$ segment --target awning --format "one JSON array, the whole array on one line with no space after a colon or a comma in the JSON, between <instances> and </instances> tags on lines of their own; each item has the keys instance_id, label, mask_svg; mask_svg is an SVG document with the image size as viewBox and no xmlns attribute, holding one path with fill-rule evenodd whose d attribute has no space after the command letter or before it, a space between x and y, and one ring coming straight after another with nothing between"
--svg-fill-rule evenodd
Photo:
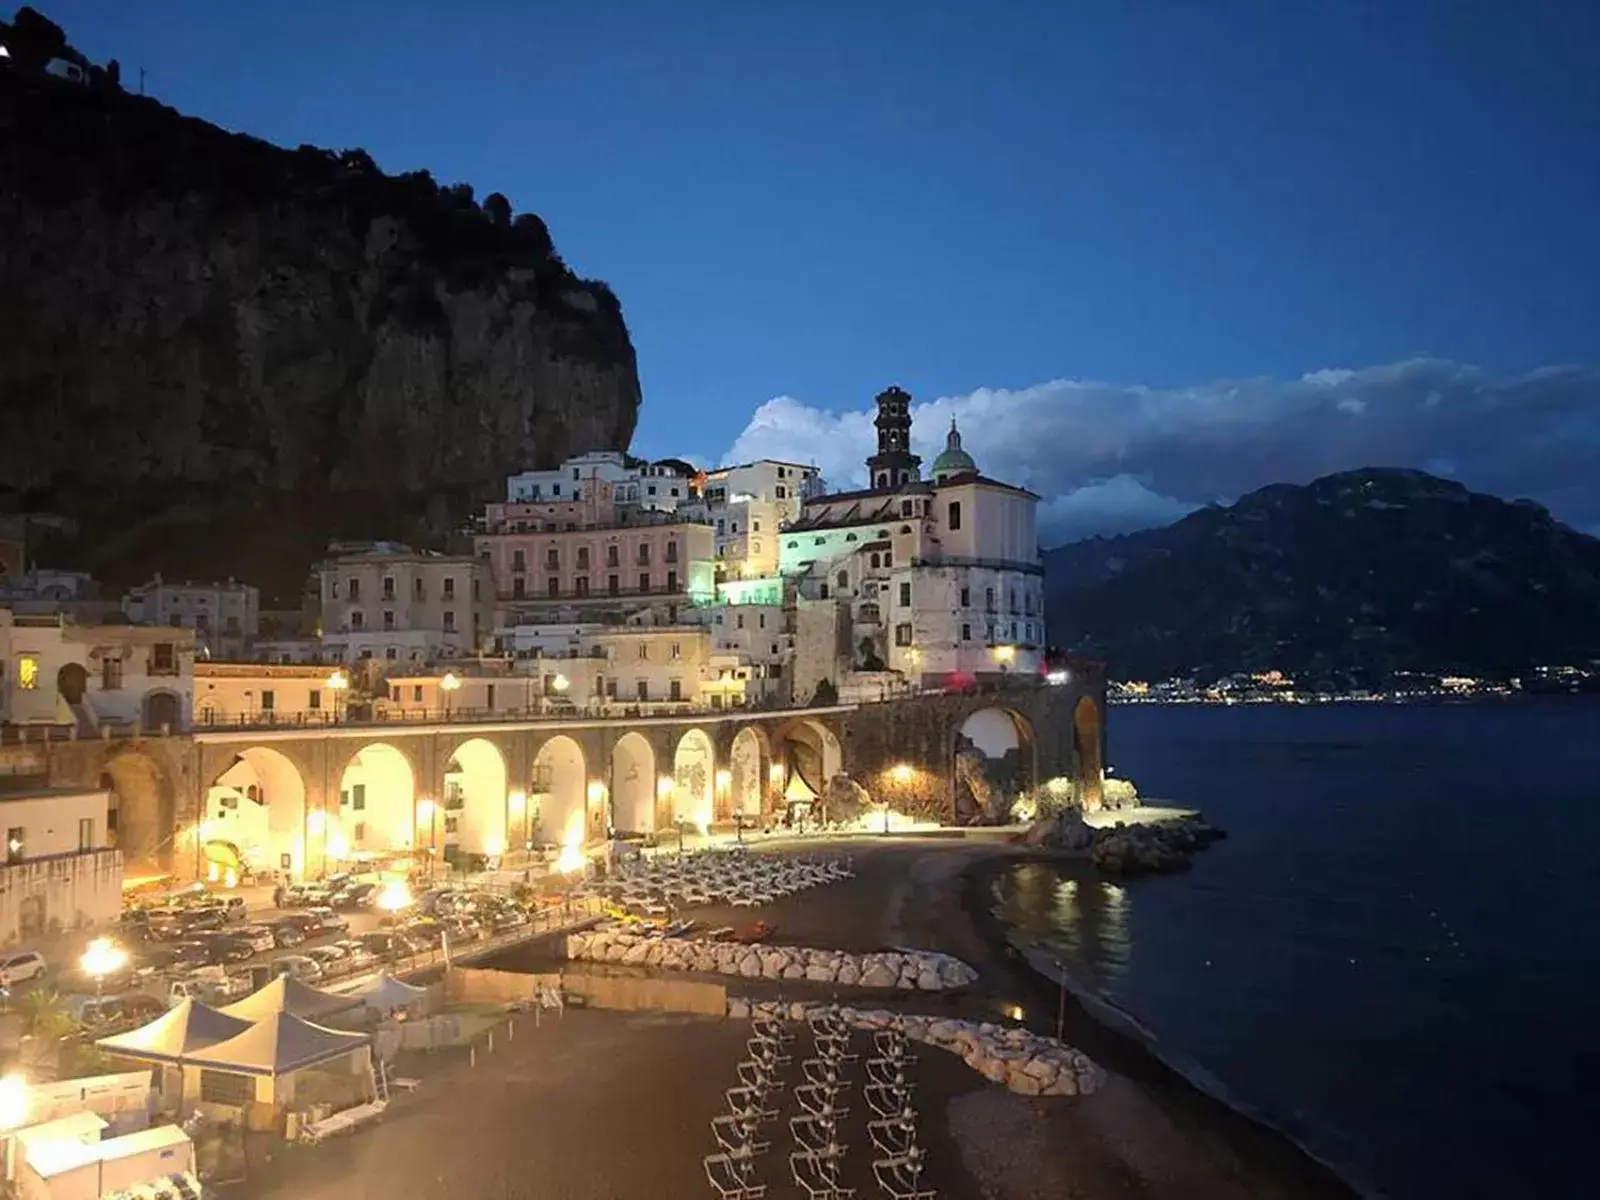
<instances>
[{"instance_id":1,"label":"awning","mask_svg":"<svg viewBox=\"0 0 1600 1200\"><path fill-rule=\"evenodd\" d=\"M311 1019L357 1007L358 1001L349 996L325 992L311 987L287 975L280 975L247 997L219 1010L223 1014L253 1023L284 1011L294 1016Z\"/></svg>"},{"instance_id":2,"label":"awning","mask_svg":"<svg viewBox=\"0 0 1600 1200\"><path fill-rule=\"evenodd\" d=\"M211 1045L201 1052L184 1056L185 1065L259 1076L278 1076L333 1060L367 1044L370 1040L368 1035L335 1031L309 1022L285 1012L279 1012L259 1021L231 1039Z\"/></svg>"},{"instance_id":3,"label":"awning","mask_svg":"<svg viewBox=\"0 0 1600 1200\"><path fill-rule=\"evenodd\" d=\"M798 771L793 771L790 775L789 781L784 794L785 801L789 803L803 802L807 803L815 801L817 797L812 788L807 784Z\"/></svg>"},{"instance_id":4,"label":"awning","mask_svg":"<svg viewBox=\"0 0 1600 1200\"><path fill-rule=\"evenodd\" d=\"M372 983L354 994L354 998L368 1007L384 1013L422 1002L427 994L427 989L414 986L384 973Z\"/></svg>"},{"instance_id":5,"label":"awning","mask_svg":"<svg viewBox=\"0 0 1600 1200\"><path fill-rule=\"evenodd\" d=\"M234 1038L250 1029L247 1021L226 1014L191 999L186 1000L153 1021L137 1029L96 1040L96 1045L111 1053L147 1061L173 1063L197 1051Z\"/></svg>"}]
</instances>

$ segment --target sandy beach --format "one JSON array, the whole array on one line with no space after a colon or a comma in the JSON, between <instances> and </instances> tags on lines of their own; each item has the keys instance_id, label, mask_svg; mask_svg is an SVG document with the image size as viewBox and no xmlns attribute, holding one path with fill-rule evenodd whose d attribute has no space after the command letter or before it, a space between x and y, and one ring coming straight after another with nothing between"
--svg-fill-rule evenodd
<instances>
[{"instance_id":1,"label":"sandy beach","mask_svg":"<svg viewBox=\"0 0 1600 1200\"><path fill-rule=\"evenodd\" d=\"M708 1127L733 1079L749 1027L727 1020L573 1010L560 1020L519 1018L513 1040L498 1038L493 1053L438 1052L406 1066L424 1082L415 1095L399 1099L381 1124L323 1147L281 1147L229 1194L305 1200L340 1197L626 1198L711 1196L700 1159L715 1148ZM1135 1041L1100 1025L1068 998L1064 1036L1111 1073L1104 1091L1089 1097L1026 1098L986 1082L951 1054L925 1047L915 1070L929 1182L951 1200L1038 1200L1068 1197L1240 1198L1350 1196L1344 1184L1285 1139L1198 1091ZM841 1000L992 1021L1019 1004L1036 1032L1054 1034L1059 991L1010 950L988 912L989 879L1024 852L992 843L906 837L832 844L829 852L854 855L856 879L781 900L761 911L781 942L864 951L907 945L953 953L980 970L980 983L959 993L896 996L852 989ZM863 1113L848 1118L841 1140L858 1147L847 1163L845 1185L875 1196ZM787 1121L773 1127L774 1150L764 1169L770 1197L801 1195L786 1173ZM786 982L785 998L824 999L841 989ZM748 924L753 912L706 910L691 915L710 923ZM498 966L526 969L538 956L525 951Z\"/></svg>"}]
</instances>

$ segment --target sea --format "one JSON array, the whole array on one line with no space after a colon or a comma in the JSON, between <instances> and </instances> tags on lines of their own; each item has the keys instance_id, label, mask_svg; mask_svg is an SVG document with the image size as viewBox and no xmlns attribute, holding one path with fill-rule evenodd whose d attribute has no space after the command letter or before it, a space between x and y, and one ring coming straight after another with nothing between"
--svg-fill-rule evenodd
<instances>
[{"instance_id":1,"label":"sea","mask_svg":"<svg viewBox=\"0 0 1600 1200\"><path fill-rule=\"evenodd\" d=\"M996 882L995 909L1041 968L1061 972L1091 1010L1145 1039L1156 1053L1205 1089L1284 1132L1367 1195L1397 1197L1559 1197L1600 1195L1595 1163L1600 1085L1600 698L1434 704L1116 706L1108 717L1109 763L1148 799L1197 808L1229 834L1181 874L1111 884L1086 867L1021 864Z\"/></svg>"}]
</instances>

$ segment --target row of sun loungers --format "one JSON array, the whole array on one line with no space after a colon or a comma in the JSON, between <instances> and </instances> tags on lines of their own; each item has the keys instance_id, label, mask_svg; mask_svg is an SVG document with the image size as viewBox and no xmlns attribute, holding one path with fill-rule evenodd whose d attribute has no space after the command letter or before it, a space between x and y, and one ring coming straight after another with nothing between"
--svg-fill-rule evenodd
<instances>
[{"instance_id":1,"label":"row of sun loungers","mask_svg":"<svg viewBox=\"0 0 1600 1200\"><path fill-rule=\"evenodd\" d=\"M598 887L618 903L654 915L666 915L673 906L727 904L744 908L769 903L780 897L854 876L848 859L757 855L727 851L704 851L682 860L658 858Z\"/></svg>"}]
</instances>

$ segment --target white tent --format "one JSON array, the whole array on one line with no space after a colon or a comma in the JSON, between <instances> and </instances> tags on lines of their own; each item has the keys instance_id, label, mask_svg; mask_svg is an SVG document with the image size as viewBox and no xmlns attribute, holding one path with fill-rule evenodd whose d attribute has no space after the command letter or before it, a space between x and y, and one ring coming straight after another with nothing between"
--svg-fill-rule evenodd
<instances>
[{"instance_id":1,"label":"white tent","mask_svg":"<svg viewBox=\"0 0 1600 1200\"><path fill-rule=\"evenodd\" d=\"M301 1018L314 1019L356 1007L359 1002L354 998L315 989L287 975L280 975L247 997L219 1010L223 1014L253 1023L282 1012Z\"/></svg>"},{"instance_id":2,"label":"white tent","mask_svg":"<svg viewBox=\"0 0 1600 1200\"><path fill-rule=\"evenodd\" d=\"M381 975L372 983L355 993L354 997L369 1008L384 1014L421 1004L427 996L427 989L414 986L385 973Z\"/></svg>"},{"instance_id":3,"label":"white tent","mask_svg":"<svg viewBox=\"0 0 1600 1200\"><path fill-rule=\"evenodd\" d=\"M369 1044L370 1038L365 1034L342 1032L320 1026L283 1011L258 1020L236 1036L184 1056L185 1065L236 1073L276 1077L331 1061Z\"/></svg>"},{"instance_id":4,"label":"white tent","mask_svg":"<svg viewBox=\"0 0 1600 1200\"><path fill-rule=\"evenodd\" d=\"M137 1029L99 1039L95 1044L110 1053L146 1061L175 1064L200 1050L229 1040L249 1030L251 1023L189 999L147 1024Z\"/></svg>"}]
</instances>

